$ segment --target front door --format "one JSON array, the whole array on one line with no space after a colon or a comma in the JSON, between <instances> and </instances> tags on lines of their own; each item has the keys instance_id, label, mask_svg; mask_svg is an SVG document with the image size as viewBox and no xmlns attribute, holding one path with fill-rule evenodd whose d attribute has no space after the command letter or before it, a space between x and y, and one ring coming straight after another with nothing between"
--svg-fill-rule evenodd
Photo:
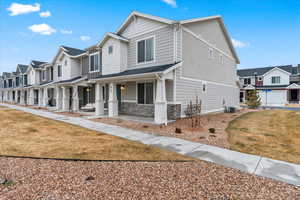
<instances>
[{"instance_id":1,"label":"front door","mask_svg":"<svg viewBox=\"0 0 300 200\"><path fill-rule=\"evenodd\" d=\"M118 110L121 111L121 85L118 84L116 87L117 89L117 96L118 106Z\"/></svg>"},{"instance_id":2,"label":"front door","mask_svg":"<svg viewBox=\"0 0 300 200\"><path fill-rule=\"evenodd\" d=\"M291 99L289 100L294 101L298 101L299 99L298 98L299 96L298 91L300 90L294 89L290 91L291 95Z\"/></svg>"}]
</instances>

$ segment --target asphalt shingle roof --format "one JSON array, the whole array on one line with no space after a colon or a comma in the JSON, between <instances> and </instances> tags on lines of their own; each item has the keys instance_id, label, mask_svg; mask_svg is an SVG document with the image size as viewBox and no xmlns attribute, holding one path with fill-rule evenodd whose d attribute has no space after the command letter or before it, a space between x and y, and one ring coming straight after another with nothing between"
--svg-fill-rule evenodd
<instances>
[{"instance_id":1,"label":"asphalt shingle roof","mask_svg":"<svg viewBox=\"0 0 300 200\"><path fill-rule=\"evenodd\" d=\"M274 66L270 67L256 68L245 69L237 70L237 72L238 76L243 77L247 77L256 75L254 73L256 72L258 77L259 76L260 76L271 70L276 67L281 69L292 74L292 75L299 74L300 72L300 65L294 67L291 65L287 65L283 66Z\"/></svg>"},{"instance_id":2,"label":"asphalt shingle roof","mask_svg":"<svg viewBox=\"0 0 300 200\"><path fill-rule=\"evenodd\" d=\"M34 60L32 60L31 65L33 68L39 68L40 66L41 65L47 62L38 61Z\"/></svg>"},{"instance_id":3,"label":"asphalt shingle roof","mask_svg":"<svg viewBox=\"0 0 300 200\"><path fill-rule=\"evenodd\" d=\"M71 56L75 56L85 53L86 51L79 49L74 48L65 46L62 46L62 48L64 48L66 53Z\"/></svg>"},{"instance_id":4,"label":"asphalt shingle roof","mask_svg":"<svg viewBox=\"0 0 300 200\"><path fill-rule=\"evenodd\" d=\"M158 72L162 72L166 70L171 67L172 67L179 63L171 63L173 64L169 64L156 66L141 68L136 69L128 70L118 73L103 75L96 76L94 79L109 78L121 76L134 75L140 74L153 73Z\"/></svg>"}]
</instances>

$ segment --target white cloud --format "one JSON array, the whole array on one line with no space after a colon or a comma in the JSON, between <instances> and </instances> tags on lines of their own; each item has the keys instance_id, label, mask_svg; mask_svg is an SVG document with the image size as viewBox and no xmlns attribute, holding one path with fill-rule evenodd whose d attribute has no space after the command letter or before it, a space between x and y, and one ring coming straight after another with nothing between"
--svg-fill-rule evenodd
<instances>
[{"instance_id":1,"label":"white cloud","mask_svg":"<svg viewBox=\"0 0 300 200\"><path fill-rule=\"evenodd\" d=\"M34 5L26 4L12 3L9 8L6 9L11 12L10 15L11 16L15 16L23 14L27 14L32 12L36 12L40 11L40 4L36 3Z\"/></svg>"},{"instance_id":2,"label":"white cloud","mask_svg":"<svg viewBox=\"0 0 300 200\"><path fill-rule=\"evenodd\" d=\"M174 8L178 7L177 6L176 0L162 0L162 1L171 6Z\"/></svg>"},{"instance_id":3,"label":"white cloud","mask_svg":"<svg viewBox=\"0 0 300 200\"><path fill-rule=\"evenodd\" d=\"M67 30L63 29L59 31L63 34L72 34L72 30Z\"/></svg>"},{"instance_id":4,"label":"white cloud","mask_svg":"<svg viewBox=\"0 0 300 200\"><path fill-rule=\"evenodd\" d=\"M51 35L51 34L56 32L56 29L53 28L47 24L43 23L44 24L35 24L31 26L28 27L28 30L29 28L32 32L37 33L43 35Z\"/></svg>"},{"instance_id":5,"label":"white cloud","mask_svg":"<svg viewBox=\"0 0 300 200\"><path fill-rule=\"evenodd\" d=\"M234 46L234 47L239 48L243 48L249 46L249 44L235 39L233 38L231 39Z\"/></svg>"},{"instance_id":6,"label":"white cloud","mask_svg":"<svg viewBox=\"0 0 300 200\"><path fill-rule=\"evenodd\" d=\"M51 16L51 12L49 11L44 11L46 12L41 12L39 13L40 17L46 18Z\"/></svg>"},{"instance_id":7,"label":"white cloud","mask_svg":"<svg viewBox=\"0 0 300 200\"><path fill-rule=\"evenodd\" d=\"M87 41L91 39L89 36L80 36L80 39L83 41Z\"/></svg>"}]
</instances>

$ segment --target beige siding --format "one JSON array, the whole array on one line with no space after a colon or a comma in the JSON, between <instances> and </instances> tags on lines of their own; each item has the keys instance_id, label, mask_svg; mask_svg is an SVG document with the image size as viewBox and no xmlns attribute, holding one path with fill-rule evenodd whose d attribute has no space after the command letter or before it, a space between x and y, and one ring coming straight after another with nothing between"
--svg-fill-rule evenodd
<instances>
[{"instance_id":1,"label":"beige siding","mask_svg":"<svg viewBox=\"0 0 300 200\"><path fill-rule=\"evenodd\" d=\"M131 22L121 34L123 37L130 38L138 34L139 34L156 29L164 25L163 23L140 17L136 17L136 21L134 21L132 20Z\"/></svg>"},{"instance_id":2,"label":"beige siding","mask_svg":"<svg viewBox=\"0 0 300 200\"><path fill-rule=\"evenodd\" d=\"M193 78L197 79L204 80L233 85L235 84L236 76L236 66L235 61L223 55L224 64L222 64L220 60L220 53L213 49L213 59L209 58L209 49L210 47L200 40L195 37L191 34L183 30L183 68L182 75L185 77Z\"/></svg>"},{"instance_id":3,"label":"beige siding","mask_svg":"<svg viewBox=\"0 0 300 200\"><path fill-rule=\"evenodd\" d=\"M193 32L197 35L199 35L211 44L216 45L216 47L224 51L233 57L233 55L231 51L227 41L219 23L217 20L208 20L208 21L186 24L184 26Z\"/></svg>"},{"instance_id":4,"label":"beige siding","mask_svg":"<svg viewBox=\"0 0 300 200\"><path fill-rule=\"evenodd\" d=\"M144 67L158 65L173 63L174 61L174 35L173 28L167 27L145 34L135 37L130 39L128 53L128 68L139 67ZM137 41L141 40L142 39L151 37L152 36L156 37L155 38L155 58L154 62L149 63L145 64L137 64Z\"/></svg>"}]
</instances>

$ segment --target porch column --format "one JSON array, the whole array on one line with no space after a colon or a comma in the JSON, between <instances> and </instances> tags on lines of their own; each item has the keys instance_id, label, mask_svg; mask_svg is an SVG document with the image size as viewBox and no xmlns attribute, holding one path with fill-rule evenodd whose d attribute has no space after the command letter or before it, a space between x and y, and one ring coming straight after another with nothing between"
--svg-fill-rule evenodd
<instances>
[{"instance_id":1,"label":"porch column","mask_svg":"<svg viewBox=\"0 0 300 200\"><path fill-rule=\"evenodd\" d=\"M98 116L104 115L104 108L103 91L103 85L99 83L96 83L95 94L96 92L95 97L95 115Z\"/></svg>"},{"instance_id":2,"label":"porch column","mask_svg":"<svg viewBox=\"0 0 300 200\"><path fill-rule=\"evenodd\" d=\"M25 105L25 99L24 90L21 90L20 93L20 103L21 105Z\"/></svg>"},{"instance_id":3,"label":"porch column","mask_svg":"<svg viewBox=\"0 0 300 200\"><path fill-rule=\"evenodd\" d=\"M62 92L60 87L56 87L56 110L58 111L62 110Z\"/></svg>"},{"instance_id":4,"label":"porch column","mask_svg":"<svg viewBox=\"0 0 300 200\"><path fill-rule=\"evenodd\" d=\"M165 78L162 78L157 80L156 91L155 107L155 111L154 116L155 114L155 123L160 124L166 124L167 122L167 108L166 91L165 82Z\"/></svg>"},{"instance_id":5,"label":"porch column","mask_svg":"<svg viewBox=\"0 0 300 200\"><path fill-rule=\"evenodd\" d=\"M29 89L29 105L34 105L34 89Z\"/></svg>"},{"instance_id":6,"label":"porch column","mask_svg":"<svg viewBox=\"0 0 300 200\"><path fill-rule=\"evenodd\" d=\"M43 90L41 87L38 91L39 94L37 95L39 96L38 103L39 107L42 107L43 105Z\"/></svg>"},{"instance_id":7,"label":"porch column","mask_svg":"<svg viewBox=\"0 0 300 200\"><path fill-rule=\"evenodd\" d=\"M62 87L62 111L67 112L69 111L70 107L69 100L70 100L69 96L70 96L69 88L67 87Z\"/></svg>"},{"instance_id":8,"label":"porch column","mask_svg":"<svg viewBox=\"0 0 300 200\"><path fill-rule=\"evenodd\" d=\"M48 106L48 88L45 87L44 89L43 96L43 106L46 107Z\"/></svg>"},{"instance_id":9,"label":"porch column","mask_svg":"<svg viewBox=\"0 0 300 200\"><path fill-rule=\"evenodd\" d=\"M78 86L76 85L77 86L73 86L73 92L72 96L73 100L73 109L72 109L74 112L79 111L79 99L78 90Z\"/></svg>"},{"instance_id":10,"label":"porch column","mask_svg":"<svg viewBox=\"0 0 300 200\"><path fill-rule=\"evenodd\" d=\"M109 86L109 96L108 107L109 117L119 116L118 115L118 107L117 94L116 83L110 83Z\"/></svg>"}]
</instances>

